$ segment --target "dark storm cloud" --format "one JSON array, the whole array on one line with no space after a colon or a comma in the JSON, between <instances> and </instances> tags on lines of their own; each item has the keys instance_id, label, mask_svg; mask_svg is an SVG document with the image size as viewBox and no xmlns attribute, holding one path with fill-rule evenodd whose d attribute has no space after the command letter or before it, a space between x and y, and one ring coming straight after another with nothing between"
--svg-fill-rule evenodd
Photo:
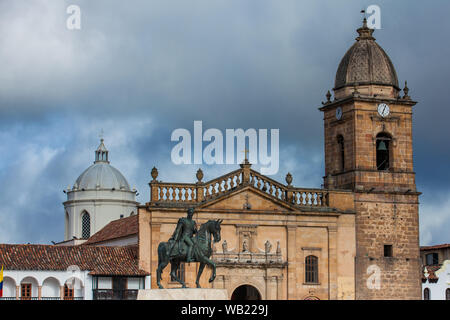
<instances>
[{"instance_id":1,"label":"dark storm cloud","mask_svg":"<svg viewBox=\"0 0 450 320\"><path fill-rule=\"evenodd\" d=\"M149 192L147 184L152 165L159 166L162 180L193 181L197 166L174 166L170 161L170 133L178 127L192 130L193 120L202 120L204 128L280 128L280 169L275 178L283 181L287 170L294 174L294 184L307 187L320 187L323 171L323 135L322 116L318 109L327 90L333 87L335 73L340 60L353 42L361 22L360 10L374 3L381 7L382 29L375 32L378 43L385 49L395 65L401 84L407 79L411 96L420 102L414 110L414 150L418 189L424 191L421 210L423 242L449 242L444 232L435 233L436 225L428 221L442 221L441 226L450 227L450 215L445 198L450 195L448 163L450 159L447 92L450 46L444 36L450 27L446 14L450 6L445 0L430 3L406 1L256 1L245 0L199 1L113 1L109 0L41 1L25 2L8 0L0 2L0 124L1 144L0 177L2 184L0 218L16 226L15 231L4 230L3 241L45 241L62 238L62 189L73 183L78 175L90 164L100 128L104 129L107 146L111 151L112 161L140 191L139 201L148 202ZM70 3L81 7L82 28L79 32L66 30L66 8ZM205 166L205 180L235 168L228 166ZM33 208L15 198L19 194L35 204ZM430 194L439 194L441 201L435 206Z\"/></svg>"}]
</instances>

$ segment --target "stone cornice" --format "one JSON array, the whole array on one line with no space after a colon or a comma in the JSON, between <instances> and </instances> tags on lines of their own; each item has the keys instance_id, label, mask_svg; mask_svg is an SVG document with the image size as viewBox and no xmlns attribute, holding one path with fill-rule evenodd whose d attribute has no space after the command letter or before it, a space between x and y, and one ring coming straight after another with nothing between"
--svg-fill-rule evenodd
<instances>
[{"instance_id":1,"label":"stone cornice","mask_svg":"<svg viewBox=\"0 0 450 320\"><path fill-rule=\"evenodd\" d=\"M379 103L390 103L400 105L411 106L411 107L417 104L417 102L412 100L404 99L398 99L379 97L375 97L359 95L351 95L344 98L337 100L331 102L323 105L324 106L317 108L321 111L325 111L329 109L333 108L346 103L360 102Z\"/></svg>"}]
</instances>

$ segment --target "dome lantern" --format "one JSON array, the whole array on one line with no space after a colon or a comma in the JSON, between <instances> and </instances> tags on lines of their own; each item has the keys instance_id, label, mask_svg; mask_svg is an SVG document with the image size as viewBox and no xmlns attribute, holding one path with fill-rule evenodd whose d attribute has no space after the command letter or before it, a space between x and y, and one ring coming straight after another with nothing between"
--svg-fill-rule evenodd
<instances>
[{"instance_id":1,"label":"dome lantern","mask_svg":"<svg viewBox=\"0 0 450 320\"><path fill-rule=\"evenodd\" d=\"M102 138L101 137L100 144L95 152L95 162L93 163L104 162L109 163L108 156L108 152L109 152L106 148L104 144L104 139Z\"/></svg>"}]
</instances>

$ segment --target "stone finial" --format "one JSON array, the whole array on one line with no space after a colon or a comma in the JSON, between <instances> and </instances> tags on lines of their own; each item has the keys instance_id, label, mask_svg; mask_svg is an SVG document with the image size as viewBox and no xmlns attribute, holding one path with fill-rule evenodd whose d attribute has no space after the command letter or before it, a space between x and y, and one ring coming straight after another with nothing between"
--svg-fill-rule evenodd
<instances>
[{"instance_id":1,"label":"stone finial","mask_svg":"<svg viewBox=\"0 0 450 320\"><path fill-rule=\"evenodd\" d=\"M280 241L277 241L277 246L276 253L277 255L281 255L281 250Z\"/></svg>"},{"instance_id":2,"label":"stone finial","mask_svg":"<svg viewBox=\"0 0 450 320\"><path fill-rule=\"evenodd\" d=\"M153 179L153 181L156 181L156 179L158 176L158 171L156 167L153 167L151 171L151 175Z\"/></svg>"},{"instance_id":3,"label":"stone finial","mask_svg":"<svg viewBox=\"0 0 450 320\"><path fill-rule=\"evenodd\" d=\"M409 90L409 89L407 85L407 81L405 81L405 86L403 90L404 94L403 99L404 99L410 100L411 99L409 95L408 96Z\"/></svg>"},{"instance_id":4,"label":"stone finial","mask_svg":"<svg viewBox=\"0 0 450 320\"><path fill-rule=\"evenodd\" d=\"M327 105L331 103L331 99L332 95L328 89L328 92L326 94L326 100L327 98L326 102L322 102L322 105Z\"/></svg>"},{"instance_id":5,"label":"stone finial","mask_svg":"<svg viewBox=\"0 0 450 320\"><path fill-rule=\"evenodd\" d=\"M196 174L196 176L198 180L198 182L201 182L202 178L203 180L204 175L202 170L200 169L199 168Z\"/></svg>"},{"instance_id":6,"label":"stone finial","mask_svg":"<svg viewBox=\"0 0 450 320\"><path fill-rule=\"evenodd\" d=\"M288 174L287 174L285 179L289 187L290 185L291 187L291 184L293 180L293 179L292 175L288 172Z\"/></svg>"},{"instance_id":7,"label":"stone finial","mask_svg":"<svg viewBox=\"0 0 450 320\"><path fill-rule=\"evenodd\" d=\"M329 90L328 90L326 95L327 101L327 103L331 103L331 96L332 96Z\"/></svg>"},{"instance_id":8,"label":"stone finial","mask_svg":"<svg viewBox=\"0 0 450 320\"><path fill-rule=\"evenodd\" d=\"M272 247L271 243L267 240L265 243L265 253L268 254L270 253Z\"/></svg>"}]
</instances>

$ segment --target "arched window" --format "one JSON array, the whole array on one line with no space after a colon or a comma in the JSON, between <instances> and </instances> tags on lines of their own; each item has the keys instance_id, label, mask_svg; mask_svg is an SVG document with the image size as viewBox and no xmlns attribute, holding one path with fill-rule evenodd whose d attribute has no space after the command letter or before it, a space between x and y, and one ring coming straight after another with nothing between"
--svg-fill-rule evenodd
<instances>
[{"instance_id":1,"label":"arched window","mask_svg":"<svg viewBox=\"0 0 450 320\"><path fill-rule=\"evenodd\" d=\"M90 217L88 213L86 211L82 216L82 238L84 239L88 239L90 236Z\"/></svg>"},{"instance_id":2,"label":"arched window","mask_svg":"<svg viewBox=\"0 0 450 320\"><path fill-rule=\"evenodd\" d=\"M377 170L387 170L390 168L391 162L391 143L392 139L391 139L390 135L389 135L385 133L379 133L376 138L376 160Z\"/></svg>"},{"instance_id":3,"label":"arched window","mask_svg":"<svg viewBox=\"0 0 450 320\"><path fill-rule=\"evenodd\" d=\"M307 256L305 259L305 283L318 283L318 258L315 256L310 255L312 256Z\"/></svg>"},{"instance_id":4,"label":"arched window","mask_svg":"<svg viewBox=\"0 0 450 320\"><path fill-rule=\"evenodd\" d=\"M430 292L429 288L425 288L424 291L424 300L430 300Z\"/></svg>"},{"instance_id":5,"label":"arched window","mask_svg":"<svg viewBox=\"0 0 450 320\"><path fill-rule=\"evenodd\" d=\"M446 291L446 295L445 293L446 299L446 300L450 300L450 288L447 288Z\"/></svg>"},{"instance_id":6,"label":"arched window","mask_svg":"<svg viewBox=\"0 0 450 320\"><path fill-rule=\"evenodd\" d=\"M345 154L344 139L342 135L338 135L337 140L338 145L339 163L339 169L342 173L345 169Z\"/></svg>"}]
</instances>

